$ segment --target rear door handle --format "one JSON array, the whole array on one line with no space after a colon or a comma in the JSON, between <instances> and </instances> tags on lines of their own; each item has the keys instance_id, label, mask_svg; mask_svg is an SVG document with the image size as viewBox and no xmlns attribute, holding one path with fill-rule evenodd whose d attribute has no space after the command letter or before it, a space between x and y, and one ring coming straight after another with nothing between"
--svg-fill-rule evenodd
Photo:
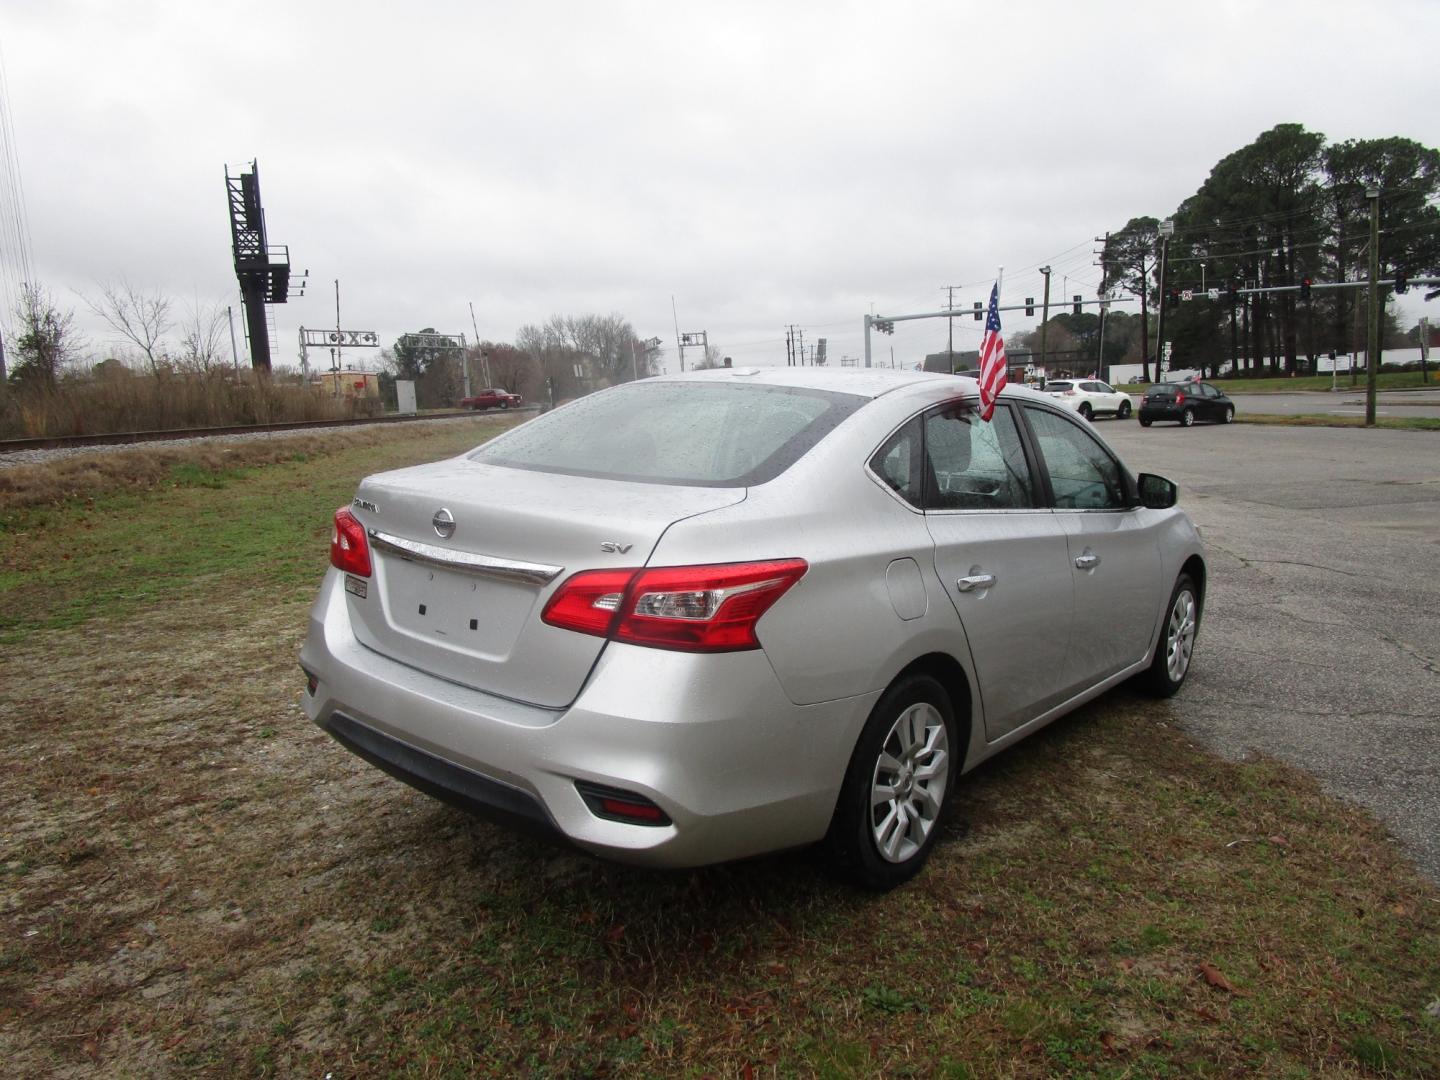
<instances>
[{"instance_id":1,"label":"rear door handle","mask_svg":"<svg viewBox=\"0 0 1440 1080\"><path fill-rule=\"evenodd\" d=\"M995 585L997 578L995 574L973 573L967 576L959 578L956 583L957 590L961 592L968 592L989 589Z\"/></svg>"},{"instance_id":2,"label":"rear door handle","mask_svg":"<svg viewBox=\"0 0 1440 1080\"><path fill-rule=\"evenodd\" d=\"M1090 570L1100 565L1101 561L1100 556L1094 553L1087 547L1084 552L1074 560L1074 565L1078 568L1085 570Z\"/></svg>"}]
</instances>

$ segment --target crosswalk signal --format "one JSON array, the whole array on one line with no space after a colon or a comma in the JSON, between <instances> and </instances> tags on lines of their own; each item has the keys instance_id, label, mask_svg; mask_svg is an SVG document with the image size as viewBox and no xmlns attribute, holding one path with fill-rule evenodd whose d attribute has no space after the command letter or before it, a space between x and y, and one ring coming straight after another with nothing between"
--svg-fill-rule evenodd
<instances>
[{"instance_id":1,"label":"crosswalk signal","mask_svg":"<svg viewBox=\"0 0 1440 1080\"><path fill-rule=\"evenodd\" d=\"M974 321L981 321L983 318L983 305L979 302L974 302L973 307L973 317Z\"/></svg>"},{"instance_id":2,"label":"crosswalk signal","mask_svg":"<svg viewBox=\"0 0 1440 1080\"><path fill-rule=\"evenodd\" d=\"M1035 314L1035 302L1033 297L1026 297L1025 302L1025 313L1027 317L1033 317Z\"/></svg>"},{"instance_id":3,"label":"crosswalk signal","mask_svg":"<svg viewBox=\"0 0 1440 1080\"><path fill-rule=\"evenodd\" d=\"M1299 292L1300 298L1307 300L1311 298L1312 291L1313 279L1309 277L1305 277L1300 280Z\"/></svg>"},{"instance_id":4,"label":"crosswalk signal","mask_svg":"<svg viewBox=\"0 0 1440 1080\"><path fill-rule=\"evenodd\" d=\"M1240 299L1240 292L1238 283L1231 282L1228 287L1228 297L1231 308L1238 306Z\"/></svg>"},{"instance_id":5,"label":"crosswalk signal","mask_svg":"<svg viewBox=\"0 0 1440 1080\"><path fill-rule=\"evenodd\" d=\"M1397 269L1394 274L1394 291L1398 294L1403 294L1407 292L1409 287L1408 276L1407 272L1401 269Z\"/></svg>"},{"instance_id":6,"label":"crosswalk signal","mask_svg":"<svg viewBox=\"0 0 1440 1080\"><path fill-rule=\"evenodd\" d=\"M1072 311L1074 315L1080 315L1082 312L1082 304L1083 302L1081 294L1077 294L1072 297L1073 306Z\"/></svg>"}]
</instances>

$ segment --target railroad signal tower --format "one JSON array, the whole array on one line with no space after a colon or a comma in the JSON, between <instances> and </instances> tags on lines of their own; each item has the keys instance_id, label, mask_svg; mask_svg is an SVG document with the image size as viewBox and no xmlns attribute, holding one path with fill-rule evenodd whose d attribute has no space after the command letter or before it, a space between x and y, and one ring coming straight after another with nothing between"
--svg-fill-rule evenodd
<instances>
[{"instance_id":1,"label":"railroad signal tower","mask_svg":"<svg viewBox=\"0 0 1440 1080\"><path fill-rule=\"evenodd\" d=\"M253 368L268 374L271 368L270 340L265 308L267 304L286 303L289 293L291 271L288 246L268 244L259 187L257 163L252 160L249 171L232 176L227 165L225 174L232 238L234 265L242 296Z\"/></svg>"}]
</instances>

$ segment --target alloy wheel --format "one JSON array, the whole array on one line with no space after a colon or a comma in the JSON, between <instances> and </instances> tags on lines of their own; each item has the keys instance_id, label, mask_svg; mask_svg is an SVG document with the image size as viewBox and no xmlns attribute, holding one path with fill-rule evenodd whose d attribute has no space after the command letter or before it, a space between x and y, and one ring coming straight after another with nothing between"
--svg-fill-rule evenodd
<instances>
[{"instance_id":1,"label":"alloy wheel","mask_svg":"<svg viewBox=\"0 0 1440 1080\"><path fill-rule=\"evenodd\" d=\"M920 702L903 709L883 741L872 778L870 801L870 825L877 852L889 863L903 863L919 852L940 816L948 780L948 738L946 725L939 711L928 702Z\"/></svg>"},{"instance_id":2,"label":"alloy wheel","mask_svg":"<svg viewBox=\"0 0 1440 1080\"><path fill-rule=\"evenodd\" d=\"M1167 673L1172 681L1179 682L1186 674L1192 655L1196 631L1196 607L1194 594L1187 589L1181 589L1176 596L1170 612L1166 633L1166 657Z\"/></svg>"}]
</instances>

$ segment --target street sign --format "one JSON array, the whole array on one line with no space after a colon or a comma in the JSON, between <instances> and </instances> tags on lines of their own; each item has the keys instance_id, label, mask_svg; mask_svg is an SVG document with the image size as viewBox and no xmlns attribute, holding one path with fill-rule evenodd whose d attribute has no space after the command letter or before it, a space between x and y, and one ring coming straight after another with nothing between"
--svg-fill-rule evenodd
<instances>
[{"instance_id":1,"label":"street sign","mask_svg":"<svg viewBox=\"0 0 1440 1080\"><path fill-rule=\"evenodd\" d=\"M1219 300L1220 296L1220 290L1216 288L1212 288L1207 291L1207 298L1213 301Z\"/></svg>"},{"instance_id":2,"label":"street sign","mask_svg":"<svg viewBox=\"0 0 1440 1080\"><path fill-rule=\"evenodd\" d=\"M1182 290L1181 297L1183 301L1190 301L1194 299L1194 290Z\"/></svg>"}]
</instances>

